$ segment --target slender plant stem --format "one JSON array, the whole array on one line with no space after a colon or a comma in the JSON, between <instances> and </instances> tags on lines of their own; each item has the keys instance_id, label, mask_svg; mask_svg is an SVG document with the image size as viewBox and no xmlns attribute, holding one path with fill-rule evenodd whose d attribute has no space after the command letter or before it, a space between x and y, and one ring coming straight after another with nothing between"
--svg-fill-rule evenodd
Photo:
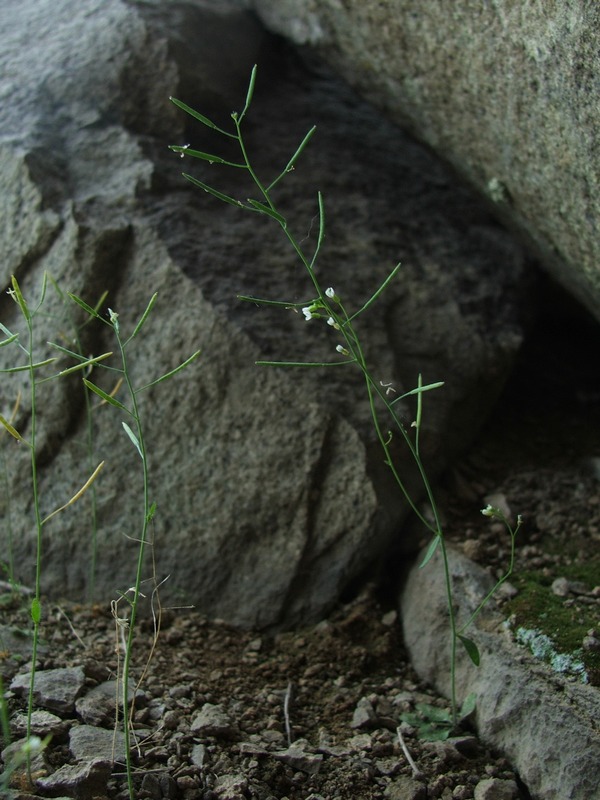
<instances>
[{"instance_id":1,"label":"slender plant stem","mask_svg":"<svg viewBox=\"0 0 600 800\"><path fill-rule=\"evenodd\" d=\"M149 478L148 462L136 391L133 386L130 375L124 346L120 337L117 325L113 325L118 343L124 380L127 387L132 405L131 415L136 425L136 431L142 465L143 485L143 514L140 537L138 541L138 552L137 565L133 590L133 598L130 604L130 615L123 664L122 689L127 780L130 797L134 799L135 793L133 779L133 768L130 735L133 718L135 699L135 693L131 700L131 708L129 697L129 680L135 633L135 627L142 580L145 550L148 539L148 529L151 516L150 509Z\"/></svg>"},{"instance_id":2,"label":"slender plant stem","mask_svg":"<svg viewBox=\"0 0 600 800\"><path fill-rule=\"evenodd\" d=\"M510 569L485 598L465 626L458 630L456 613L454 607L453 586L448 553L439 511L431 483L421 456L422 392L443 385L438 383L423 387L420 375L418 386L406 395L417 394L417 409L414 441L396 412L394 405L374 379L367 364L359 338L353 326L354 320L373 303L398 272L401 265L397 265L377 291L354 314L349 315L332 289L324 290L315 270L316 261L324 238L325 222L324 204L320 191L318 195L319 215L319 235L317 244L311 257L304 252L300 243L289 228L286 217L278 208L270 192L292 168L300 154L314 133L314 126L306 135L287 165L268 186L263 183L255 171L248 154L242 131L242 122L251 104L256 78L256 67L253 68L245 104L241 114L232 114L236 133L231 134L219 129L209 120L178 101L173 102L204 124L238 141L244 164L231 163L219 158L219 163L245 167L266 204L250 199L247 204L223 194L189 175L184 176L222 201L250 211L268 216L277 221L308 274L317 296L311 304L302 308L307 318L323 317L338 330L344 339L345 345L336 348L361 370L364 378L371 417L376 434L384 454L384 460L409 506L423 524L434 536L421 566L425 565L439 546L441 553L451 639L450 670L452 720L454 725L457 720L456 666L457 646L460 639L472 659L477 663L479 655L475 644L462 636L462 632L475 618L501 584L511 574L514 560L514 532L502 517L511 534L512 543ZM384 426L380 416L381 402L403 438L418 472L433 520L429 520L416 504L397 470L391 451L392 434ZM276 366L337 366L340 362L331 363L263 362ZM248 298L242 298L256 302L297 308L298 304ZM171 146L175 152L182 154L185 149L180 146ZM195 152L196 157L211 160L206 154Z\"/></svg>"}]
</instances>

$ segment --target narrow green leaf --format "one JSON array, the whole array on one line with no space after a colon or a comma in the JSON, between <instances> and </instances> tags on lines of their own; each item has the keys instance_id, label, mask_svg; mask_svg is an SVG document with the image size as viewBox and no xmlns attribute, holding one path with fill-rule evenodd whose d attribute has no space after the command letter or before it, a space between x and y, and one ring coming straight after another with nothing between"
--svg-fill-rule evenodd
<instances>
[{"instance_id":1,"label":"narrow green leaf","mask_svg":"<svg viewBox=\"0 0 600 800\"><path fill-rule=\"evenodd\" d=\"M147 516L147 521L148 523L152 521L152 520L155 515L157 508L157 506L156 502L153 502L150 507Z\"/></svg>"},{"instance_id":2,"label":"narrow green leaf","mask_svg":"<svg viewBox=\"0 0 600 800\"><path fill-rule=\"evenodd\" d=\"M308 132L282 172L277 177L269 186L267 190L269 192L283 177L294 169L294 165L312 137L316 130L316 126L313 126Z\"/></svg>"},{"instance_id":3,"label":"narrow green leaf","mask_svg":"<svg viewBox=\"0 0 600 800\"><path fill-rule=\"evenodd\" d=\"M402 399L412 395L416 395L428 391L439 388L446 384L443 382L436 382L423 386L419 386L405 393L399 397L394 400L390 405Z\"/></svg>"},{"instance_id":4,"label":"narrow green leaf","mask_svg":"<svg viewBox=\"0 0 600 800\"><path fill-rule=\"evenodd\" d=\"M321 192L319 190L318 195L319 217L319 232L315 249L310 263L309 272L312 277L316 261L324 239L325 233L325 211L324 200Z\"/></svg>"},{"instance_id":5,"label":"narrow green leaf","mask_svg":"<svg viewBox=\"0 0 600 800\"><path fill-rule=\"evenodd\" d=\"M27 371L31 369L36 370L51 364L57 360L54 358L50 358L30 365L29 364L16 367L0 369L0 373L5 374L10 374L14 373Z\"/></svg>"},{"instance_id":6,"label":"narrow green leaf","mask_svg":"<svg viewBox=\"0 0 600 800\"><path fill-rule=\"evenodd\" d=\"M82 361L86 360L86 356L84 356L80 353L68 349L63 346L53 342L48 341L47 344L51 347L70 357L74 358L77 360Z\"/></svg>"},{"instance_id":7,"label":"narrow green leaf","mask_svg":"<svg viewBox=\"0 0 600 800\"><path fill-rule=\"evenodd\" d=\"M113 355L113 352L108 352L99 356L88 359L78 364L64 370L58 373L59 376L64 376L72 373L79 370L84 369L90 366L100 362L105 359Z\"/></svg>"},{"instance_id":8,"label":"narrow green leaf","mask_svg":"<svg viewBox=\"0 0 600 800\"><path fill-rule=\"evenodd\" d=\"M362 307L350 317L350 321L352 321L370 307L393 279L401 268L401 264L399 262L376 291Z\"/></svg>"},{"instance_id":9,"label":"narrow green leaf","mask_svg":"<svg viewBox=\"0 0 600 800\"><path fill-rule=\"evenodd\" d=\"M145 323L147 318L151 311L158 297L158 293L154 293L149 302L143 314L142 315L128 341L129 341L135 338Z\"/></svg>"},{"instance_id":10,"label":"narrow green leaf","mask_svg":"<svg viewBox=\"0 0 600 800\"><path fill-rule=\"evenodd\" d=\"M68 295L73 301L83 309L91 316L100 319L104 322L106 322L101 316L96 309L93 308L80 298L74 294L69 292Z\"/></svg>"},{"instance_id":11,"label":"narrow green leaf","mask_svg":"<svg viewBox=\"0 0 600 800\"><path fill-rule=\"evenodd\" d=\"M205 116L196 111L181 101L173 97L169 97L170 101L179 108L206 126L223 134L231 138L237 138L236 135L222 129Z\"/></svg>"},{"instance_id":12,"label":"narrow green leaf","mask_svg":"<svg viewBox=\"0 0 600 800\"><path fill-rule=\"evenodd\" d=\"M258 305L272 306L294 310L300 309L309 305L315 301L313 300L306 302L295 302L275 301L259 298L253 296L237 295L237 299L244 302L249 302Z\"/></svg>"},{"instance_id":13,"label":"narrow green leaf","mask_svg":"<svg viewBox=\"0 0 600 800\"><path fill-rule=\"evenodd\" d=\"M177 367L155 380L135 391L137 393L160 383L168 379L185 368L196 359L202 351L198 350Z\"/></svg>"},{"instance_id":14,"label":"narrow green leaf","mask_svg":"<svg viewBox=\"0 0 600 800\"><path fill-rule=\"evenodd\" d=\"M12 424L1 415L0 416L0 424L16 439L20 441L25 441L18 431L14 427Z\"/></svg>"},{"instance_id":15,"label":"narrow green leaf","mask_svg":"<svg viewBox=\"0 0 600 800\"><path fill-rule=\"evenodd\" d=\"M280 362L274 361L256 361L254 365L261 366L284 367L326 367L346 365L355 363L353 359L347 359L343 361L329 362L288 362L284 361Z\"/></svg>"},{"instance_id":16,"label":"narrow green leaf","mask_svg":"<svg viewBox=\"0 0 600 800\"><path fill-rule=\"evenodd\" d=\"M243 110L239 116L238 125L242 120L249 108L253 97L255 87L257 72L257 65L255 64L252 69L246 98L245 103Z\"/></svg>"},{"instance_id":17,"label":"narrow green leaf","mask_svg":"<svg viewBox=\"0 0 600 800\"><path fill-rule=\"evenodd\" d=\"M36 312L43 304L45 299L47 289L48 273L44 270L42 281L42 287L39 300L36 308Z\"/></svg>"},{"instance_id":18,"label":"narrow green leaf","mask_svg":"<svg viewBox=\"0 0 600 800\"><path fill-rule=\"evenodd\" d=\"M178 146L174 145L169 147L173 152L178 153L183 156L187 156L206 161L210 164L220 164L237 168L247 169L247 164L229 161L219 156L190 148L186 146Z\"/></svg>"},{"instance_id":19,"label":"narrow green leaf","mask_svg":"<svg viewBox=\"0 0 600 800\"><path fill-rule=\"evenodd\" d=\"M249 198L248 203L255 209L259 212L269 216L276 220L284 229L287 225L287 220L279 213L267 205L255 199Z\"/></svg>"},{"instance_id":20,"label":"narrow green leaf","mask_svg":"<svg viewBox=\"0 0 600 800\"><path fill-rule=\"evenodd\" d=\"M9 292L19 306L23 315L27 321L31 321L31 315L28 306L22 293L17 280L13 274L11 280L12 288Z\"/></svg>"},{"instance_id":21,"label":"narrow green leaf","mask_svg":"<svg viewBox=\"0 0 600 800\"><path fill-rule=\"evenodd\" d=\"M42 613L40 600L37 598L33 598L30 611L32 620L36 625L40 623Z\"/></svg>"},{"instance_id":22,"label":"narrow green leaf","mask_svg":"<svg viewBox=\"0 0 600 800\"><path fill-rule=\"evenodd\" d=\"M419 566L420 569L426 566L433 556L440 542L441 537L437 534L432 540L424 557L422 561Z\"/></svg>"},{"instance_id":23,"label":"narrow green leaf","mask_svg":"<svg viewBox=\"0 0 600 800\"><path fill-rule=\"evenodd\" d=\"M0 342L0 347L3 347L13 342L18 339L19 334L12 334L6 339Z\"/></svg>"},{"instance_id":24,"label":"narrow green leaf","mask_svg":"<svg viewBox=\"0 0 600 800\"><path fill-rule=\"evenodd\" d=\"M139 441L129 426L124 422L122 422L122 426L130 439L136 448L141 458L143 459L143 456Z\"/></svg>"},{"instance_id":25,"label":"narrow green leaf","mask_svg":"<svg viewBox=\"0 0 600 800\"><path fill-rule=\"evenodd\" d=\"M215 189L192 176L186 173L182 173L184 178L213 196L222 201L241 208L248 208L242 202L222 193Z\"/></svg>"},{"instance_id":26,"label":"narrow green leaf","mask_svg":"<svg viewBox=\"0 0 600 800\"><path fill-rule=\"evenodd\" d=\"M87 388L93 392L106 402L128 413L130 413L128 409L121 403L113 397L105 392L99 387L84 377L83 381Z\"/></svg>"},{"instance_id":27,"label":"narrow green leaf","mask_svg":"<svg viewBox=\"0 0 600 800\"><path fill-rule=\"evenodd\" d=\"M480 654L476 644L471 640L464 636L459 634L458 638L463 645L470 659L475 666L480 666Z\"/></svg>"}]
</instances>

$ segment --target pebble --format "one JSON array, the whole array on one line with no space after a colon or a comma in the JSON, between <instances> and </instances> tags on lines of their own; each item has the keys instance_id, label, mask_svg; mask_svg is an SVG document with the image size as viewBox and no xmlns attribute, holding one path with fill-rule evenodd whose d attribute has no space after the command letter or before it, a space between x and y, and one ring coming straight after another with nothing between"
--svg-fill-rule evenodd
<instances>
[{"instance_id":1,"label":"pebble","mask_svg":"<svg viewBox=\"0 0 600 800\"><path fill-rule=\"evenodd\" d=\"M562 597L567 597L569 593L569 583L567 579L563 577L559 577L554 580L551 586L552 593L557 596Z\"/></svg>"},{"instance_id":2,"label":"pebble","mask_svg":"<svg viewBox=\"0 0 600 800\"><path fill-rule=\"evenodd\" d=\"M90 797L99 796L104 791L112 770L112 764L102 759L93 759L73 765L66 765L59 768L49 776L39 778L35 781L38 787L51 796L55 796L67 794L71 797Z\"/></svg>"},{"instance_id":3,"label":"pebble","mask_svg":"<svg viewBox=\"0 0 600 800\"><path fill-rule=\"evenodd\" d=\"M205 703L192 719L190 727L192 732L205 736L213 736L219 738L234 738L237 734L237 729L228 716L221 705L217 704Z\"/></svg>"},{"instance_id":4,"label":"pebble","mask_svg":"<svg viewBox=\"0 0 600 800\"><path fill-rule=\"evenodd\" d=\"M112 763L113 759L119 761L123 761L125 757L125 741L124 734L120 731L116 731L85 725L76 725L69 731L69 749L74 759L84 761L99 758L108 763Z\"/></svg>"},{"instance_id":5,"label":"pebble","mask_svg":"<svg viewBox=\"0 0 600 800\"><path fill-rule=\"evenodd\" d=\"M309 744L304 740L299 740L286 750L272 753L273 758L286 764L294 769L304 773L315 774L319 772L323 761L323 754L307 752L305 748Z\"/></svg>"},{"instance_id":6,"label":"pebble","mask_svg":"<svg viewBox=\"0 0 600 800\"><path fill-rule=\"evenodd\" d=\"M481 781L476 785L474 793L474 800L513 800L518 797L518 788L516 784L513 780L503 780L495 778L489 778Z\"/></svg>"},{"instance_id":7,"label":"pebble","mask_svg":"<svg viewBox=\"0 0 600 800\"><path fill-rule=\"evenodd\" d=\"M82 666L62 668L47 670L38 670L35 676L34 699L35 705L60 714L68 715L75 710L75 701L85 689L85 674ZM17 694L25 697L29 691L31 679L31 673L20 673L11 681L10 689Z\"/></svg>"},{"instance_id":8,"label":"pebble","mask_svg":"<svg viewBox=\"0 0 600 800\"><path fill-rule=\"evenodd\" d=\"M351 725L353 729L370 728L375 727L377 723L377 716L370 700L363 696L358 702L353 714Z\"/></svg>"},{"instance_id":9,"label":"pebble","mask_svg":"<svg viewBox=\"0 0 600 800\"><path fill-rule=\"evenodd\" d=\"M66 732L69 727L69 722L65 721L51 712L40 710L33 710L31 717L31 734L43 738L50 733L55 738L59 738ZM17 713L11 720L10 725L13 738L20 738L25 736L27 731L27 715L24 713Z\"/></svg>"}]
</instances>

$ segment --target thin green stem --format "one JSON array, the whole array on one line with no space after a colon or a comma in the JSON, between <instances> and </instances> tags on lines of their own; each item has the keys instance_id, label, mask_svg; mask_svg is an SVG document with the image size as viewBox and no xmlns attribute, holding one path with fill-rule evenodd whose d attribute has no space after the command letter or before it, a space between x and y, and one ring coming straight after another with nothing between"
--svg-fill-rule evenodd
<instances>
[{"instance_id":1,"label":"thin green stem","mask_svg":"<svg viewBox=\"0 0 600 800\"><path fill-rule=\"evenodd\" d=\"M148 540L148 528L151 515L150 510L149 476L148 461L136 392L131 381L124 345L120 337L117 324L113 325L119 348L122 365L123 376L132 404L131 415L135 421L138 446L142 464L143 486L143 516L140 537L138 541L138 554L135 581L133 588L133 598L130 604L130 615L123 664L122 689L127 780L130 798L134 800L135 794L133 779L133 765L131 753L131 743L130 739L135 697L131 698L131 710L129 706L129 681L139 597L141 588L146 544Z\"/></svg>"},{"instance_id":2,"label":"thin green stem","mask_svg":"<svg viewBox=\"0 0 600 800\"><path fill-rule=\"evenodd\" d=\"M33 353L34 344L33 337L33 318L30 314L26 318L28 334L29 378L30 385L31 425L29 444L32 482L32 491L36 537L36 557L34 591L31 609L31 615L33 623L33 634L30 683L28 696L26 737L28 741L31 737L32 718L34 703L34 693L41 612L41 583L42 561L42 547L43 543L42 530L43 525L40 507L36 448L37 440L37 392ZM27 761L27 769L30 774L31 761L28 750Z\"/></svg>"}]
</instances>

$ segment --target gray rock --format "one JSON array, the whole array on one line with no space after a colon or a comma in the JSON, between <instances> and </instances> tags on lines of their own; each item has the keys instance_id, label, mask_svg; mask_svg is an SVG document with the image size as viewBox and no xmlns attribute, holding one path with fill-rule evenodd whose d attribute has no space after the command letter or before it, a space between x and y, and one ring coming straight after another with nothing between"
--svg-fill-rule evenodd
<instances>
[{"instance_id":1,"label":"gray rock","mask_svg":"<svg viewBox=\"0 0 600 800\"><path fill-rule=\"evenodd\" d=\"M29 631L6 625L0 625L0 649L6 653L7 657L2 659L0 663L0 673L5 681L7 681L15 676L19 670L23 668L23 663L31 660L33 644L32 633ZM38 643L38 653L40 657L47 653L47 645L42 642Z\"/></svg>"},{"instance_id":2,"label":"gray rock","mask_svg":"<svg viewBox=\"0 0 600 800\"><path fill-rule=\"evenodd\" d=\"M449 14L444 4L425 4L417 0L408 0L390 12L389 5L370 0L352 0L340 4L337 0L247 0L271 29L318 51L364 96L417 134L474 183L502 217L527 236L554 275L600 318L600 288L598 220L600 207L597 131L600 126L600 109L597 102L600 59L596 45L600 26L600 5L582 0L571 0L551 7L502 0L452 8Z\"/></svg>"},{"instance_id":3,"label":"gray rock","mask_svg":"<svg viewBox=\"0 0 600 800\"><path fill-rule=\"evenodd\" d=\"M192 719L190 727L191 731L202 736L213 736L219 738L234 738L238 732L237 726L234 725L222 706L217 704L205 703Z\"/></svg>"},{"instance_id":4,"label":"gray rock","mask_svg":"<svg viewBox=\"0 0 600 800\"><path fill-rule=\"evenodd\" d=\"M247 796L248 782L245 776L240 774L226 774L218 777L214 787L214 793L219 800L244 800Z\"/></svg>"},{"instance_id":5,"label":"gray rock","mask_svg":"<svg viewBox=\"0 0 600 800\"><path fill-rule=\"evenodd\" d=\"M112 768L111 763L97 758L73 765L64 765L48 776L36 779L35 783L38 788L51 796L56 796L65 792L70 797L80 798L84 800L106 791L106 783L110 776Z\"/></svg>"},{"instance_id":6,"label":"gray rock","mask_svg":"<svg viewBox=\"0 0 600 800\"><path fill-rule=\"evenodd\" d=\"M513 800L519 796L519 791L515 782L511 780L504 780L493 778L481 780L476 786L474 792L474 800Z\"/></svg>"},{"instance_id":7,"label":"gray rock","mask_svg":"<svg viewBox=\"0 0 600 800\"><path fill-rule=\"evenodd\" d=\"M296 740L290 747L283 751L277 751L272 753L273 758L286 764L294 769L311 774L315 774L319 772L323 762L323 754L310 752L307 748L308 743L304 740Z\"/></svg>"},{"instance_id":8,"label":"gray rock","mask_svg":"<svg viewBox=\"0 0 600 800\"><path fill-rule=\"evenodd\" d=\"M115 718L116 705L121 709L123 704L122 693L122 681L105 681L89 690L85 695L77 700L75 706L77 713L84 723L100 727L106 724L110 725ZM132 681L129 688L129 698L133 697L135 690L134 682ZM143 693L139 693L140 700Z\"/></svg>"},{"instance_id":9,"label":"gray rock","mask_svg":"<svg viewBox=\"0 0 600 800\"><path fill-rule=\"evenodd\" d=\"M358 702L353 714L351 725L351 727L357 729L364 728L375 727L378 718L372 704L368 698L362 697Z\"/></svg>"},{"instance_id":10,"label":"gray rock","mask_svg":"<svg viewBox=\"0 0 600 800\"><path fill-rule=\"evenodd\" d=\"M107 763L119 762L124 764L125 756L125 738L122 732L86 725L76 725L69 732L69 745L72 756L78 761L86 762L98 758Z\"/></svg>"},{"instance_id":11,"label":"gray rock","mask_svg":"<svg viewBox=\"0 0 600 800\"><path fill-rule=\"evenodd\" d=\"M125 331L131 331L155 291L159 299L131 354L131 379L139 388L202 348L202 360L171 380L138 395L149 453L153 500L158 504L143 578L162 580L161 597L247 627L278 628L322 619L347 585L394 542L409 509L391 482L369 422L369 410L359 372L264 370L253 366L259 358L331 359L337 340L314 320L308 325L300 315L234 304L236 292L304 300L312 296L284 240L257 219L188 187L178 175L181 162L165 148L167 141L203 143L204 128L192 126L167 103L172 94L223 120L243 99L250 66L257 57L265 35L236 2L106 2L89 11L73 0L54 3L24 0L10 17L10 33L0 47L1 91L12 99L0 111L0 182L7 205L0 240L12 242L1 269L4 286L14 270L27 298L38 297L43 273L93 304L105 289ZM307 127L319 122L318 142L279 194L299 238L314 245L316 188L325 191L328 213L328 244L319 269L353 307L359 307L400 259L407 265L374 314L363 317L367 353L377 377L400 391L413 388L420 370L426 381L453 377L446 390L426 403L423 443L438 471L474 436L501 389L522 338L522 307L527 297L522 252L443 166L323 71L309 72L276 48L261 69L254 121L248 128L249 144L265 174L286 163ZM50 595L106 600L133 585L141 520L140 460L113 407L94 411L94 444L98 460L107 461L98 481L98 556L95 576L90 575L90 494L44 526L52 545L44 551L43 590ZM61 506L87 478L85 405L79 375L40 384L38 438L40 493L45 514ZM30 521L29 454L12 441L9 494L0 499L0 514L12 513L15 564L20 582L31 583L35 544ZM71 334L62 298L49 288L35 343L37 359L53 354L46 342ZM11 408L18 390L24 390L15 426L27 437L30 413L23 372L2 386L2 403ZM103 325L80 329L82 352L101 353L116 347ZM248 191L237 175L214 173L214 181L235 195ZM417 474L400 451L399 464L410 491L423 492ZM237 55L220 80L222 59L210 61L230 41ZM21 325L15 304L4 304L1 321L11 329ZM14 365L15 349L0 349L0 368ZM112 391L111 376L95 370L93 378ZM396 406L408 426L415 409ZM417 546L407 535L406 551Z\"/></svg>"},{"instance_id":12,"label":"gray rock","mask_svg":"<svg viewBox=\"0 0 600 800\"><path fill-rule=\"evenodd\" d=\"M600 784L600 743L595 733L600 707L600 700L596 688L575 684L551 671L514 643L499 613L490 604L465 634L477 644L481 657L481 665L476 669L460 647L457 664L457 690L459 704L473 691L477 697L474 722L483 741L506 754L532 795L543 800L590 800ZM401 594L400 608L406 646L412 662L420 677L449 696L449 631L439 551L424 569L413 566ZM491 579L486 572L457 552L449 550L449 559L459 623L467 620L491 586ZM561 731L561 736L548 735L548 731Z\"/></svg>"},{"instance_id":13,"label":"gray rock","mask_svg":"<svg viewBox=\"0 0 600 800\"><path fill-rule=\"evenodd\" d=\"M71 667L47 670L39 670L35 673L33 697L35 705L62 715L67 715L73 712L75 707L75 702L84 689L85 685L85 675L82 667ZM31 673L17 675L11 683L10 689L17 694L24 696L28 694L31 680Z\"/></svg>"},{"instance_id":14,"label":"gray rock","mask_svg":"<svg viewBox=\"0 0 600 800\"><path fill-rule=\"evenodd\" d=\"M60 739L65 734L71 724L60 717L48 711L34 709L31 715L31 734L43 738L50 734L54 740ZM23 713L17 713L10 719L11 734L16 737L22 737L26 736L28 726L27 723L27 714Z\"/></svg>"},{"instance_id":15,"label":"gray rock","mask_svg":"<svg viewBox=\"0 0 600 800\"><path fill-rule=\"evenodd\" d=\"M399 776L392 781L386 788L384 792L384 797L388 800L426 800L427 796L427 787L422 783L409 776Z\"/></svg>"}]
</instances>

